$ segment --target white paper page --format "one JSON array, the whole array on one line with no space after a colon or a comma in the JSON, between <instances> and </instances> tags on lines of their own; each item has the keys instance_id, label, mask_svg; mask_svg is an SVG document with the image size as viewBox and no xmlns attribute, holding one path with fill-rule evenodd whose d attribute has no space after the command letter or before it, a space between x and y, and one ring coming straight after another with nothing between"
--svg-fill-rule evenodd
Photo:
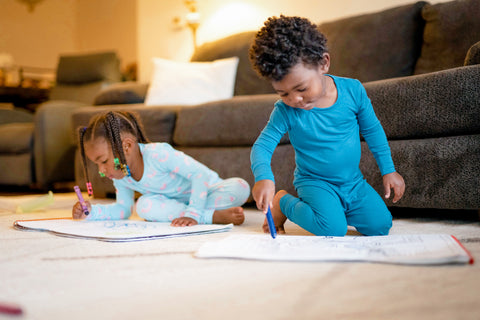
<instances>
[{"instance_id":1,"label":"white paper page","mask_svg":"<svg viewBox=\"0 0 480 320\"><path fill-rule=\"evenodd\" d=\"M14 225L17 229L25 230L48 231L57 235L71 237L89 238L106 241L134 241L161 238L211 233L228 231L233 228L233 224L225 225L198 225L186 227L171 227L170 223L150 222L135 220L101 221L71 220L73 219L47 219L45 220L20 220L15 222Z\"/></svg>"},{"instance_id":2,"label":"white paper page","mask_svg":"<svg viewBox=\"0 0 480 320\"><path fill-rule=\"evenodd\" d=\"M366 237L362 236L330 237L300 236L279 236L274 240L268 235L232 235L220 241L208 242L201 246L195 255L200 258L232 258L279 261L364 261L403 264L432 264L455 263L473 263L473 258L452 236L444 234L427 234L425 235L398 235Z\"/></svg>"}]
</instances>

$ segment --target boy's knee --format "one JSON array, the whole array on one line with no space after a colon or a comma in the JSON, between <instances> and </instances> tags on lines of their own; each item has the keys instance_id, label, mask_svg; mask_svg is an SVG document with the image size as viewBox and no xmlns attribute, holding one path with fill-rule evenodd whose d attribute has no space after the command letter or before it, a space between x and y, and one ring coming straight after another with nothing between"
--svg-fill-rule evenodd
<instances>
[{"instance_id":1,"label":"boy's knee","mask_svg":"<svg viewBox=\"0 0 480 320\"><path fill-rule=\"evenodd\" d=\"M321 231L317 234L315 235L320 236L328 236L341 237L345 236L348 230L348 229L347 225L338 225L334 226L330 226L321 230L318 231Z\"/></svg>"},{"instance_id":2,"label":"boy's knee","mask_svg":"<svg viewBox=\"0 0 480 320\"><path fill-rule=\"evenodd\" d=\"M358 231L364 235L369 236L379 236L388 235L390 230L392 226L392 218L389 212L388 211L388 215L386 215L382 218L378 218L372 221L370 221L370 223L365 226L361 228L357 228L357 232Z\"/></svg>"},{"instance_id":3,"label":"boy's knee","mask_svg":"<svg viewBox=\"0 0 480 320\"><path fill-rule=\"evenodd\" d=\"M391 216L390 218L386 218L382 223L377 224L374 230L377 233L371 235L388 235L390 230L392 226L392 221Z\"/></svg>"},{"instance_id":4,"label":"boy's knee","mask_svg":"<svg viewBox=\"0 0 480 320\"><path fill-rule=\"evenodd\" d=\"M330 236L341 237L345 236L348 230L348 227L346 223L336 222L330 221L329 223L325 223L317 224L312 231L308 230L317 236Z\"/></svg>"}]
</instances>

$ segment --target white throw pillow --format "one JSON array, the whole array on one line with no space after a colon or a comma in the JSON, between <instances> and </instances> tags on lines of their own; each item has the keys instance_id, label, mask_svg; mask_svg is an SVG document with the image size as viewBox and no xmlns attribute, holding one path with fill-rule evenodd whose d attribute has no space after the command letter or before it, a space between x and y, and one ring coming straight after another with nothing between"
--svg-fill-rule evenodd
<instances>
[{"instance_id":1,"label":"white throw pillow","mask_svg":"<svg viewBox=\"0 0 480 320\"><path fill-rule=\"evenodd\" d=\"M234 87L239 57L230 57L232 58L221 59L210 62L177 62L160 58L153 58L154 68L152 79L145 100L145 105L193 105L217 100L226 99L233 97Z\"/></svg>"}]
</instances>

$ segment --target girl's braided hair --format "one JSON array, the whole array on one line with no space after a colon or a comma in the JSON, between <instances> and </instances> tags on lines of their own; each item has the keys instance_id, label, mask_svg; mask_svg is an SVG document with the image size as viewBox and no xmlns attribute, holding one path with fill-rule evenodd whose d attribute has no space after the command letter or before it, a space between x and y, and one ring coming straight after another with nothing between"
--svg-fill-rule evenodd
<instances>
[{"instance_id":1,"label":"girl's braided hair","mask_svg":"<svg viewBox=\"0 0 480 320\"><path fill-rule=\"evenodd\" d=\"M115 169L122 169L125 175L129 175L129 171L124 152L121 137L121 133L129 133L135 137L139 143L150 143L144 132L143 126L138 117L133 112L115 111L110 111L95 116L91 119L87 127L83 127L79 128L79 143L83 166L85 179L87 182L87 190L90 197L93 193L88 174L87 163L85 152L84 142L93 140L100 137L105 138L112 149L113 155L115 159Z\"/></svg>"},{"instance_id":2,"label":"girl's braided hair","mask_svg":"<svg viewBox=\"0 0 480 320\"><path fill-rule=\"evenodd\" d=\"M327 41L326 37L318 30L317 26L305 18L297 17L289 17L282 15L279 17L270 17L265 21L264 25L257 33L253 43L249 51L249 57L255 71L262 77L272 81L280 81L287 75L292 67L300 62L310 65L317 66L323 63L324 55L328 50L326 45Z\"/></svg>"}]
</instances>

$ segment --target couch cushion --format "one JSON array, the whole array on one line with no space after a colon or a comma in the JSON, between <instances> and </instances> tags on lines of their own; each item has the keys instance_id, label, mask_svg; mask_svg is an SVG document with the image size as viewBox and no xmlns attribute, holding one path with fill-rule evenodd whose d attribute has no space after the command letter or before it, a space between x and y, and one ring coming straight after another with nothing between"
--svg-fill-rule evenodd
<instances>
[{"instance_id":1,"label":"couch cushion","mask_svg":"<svg viewBox=\"0 0 480 320\"><path fill-rule=\"evenodd\" d=\"M246 180L250 187L253 187L255 181L250 166L250 158L251 146L245 146L243 147L190 147L186 148L180 147L178 149L191 156L211 169L218 173L221 178L240 177ZM271 165L275 178L275 185L278 190L284 189L291 194L297 195L292 182L295 169L295 157L293 147L289 144L284 144L276 148L272 157ZM249 200L252 201L251 197Z\"/></svg>"},{"instance_id":2,"label":"couch cushion","mask_svg":"<svg viewBox=\"0 0 480 320\"><path fill-rule=\"evenodd\" d=\"M371 100L375 111L382 124L388 138L392 140L409 139L418 139L480 133L480 115L479 111L480 92L479 88L480 78L480 65L473 65L431 73L395 79L390 79L366 83L364 85Z\"/></svg>"},{"instance_id":3,"label":"couch cushion","mask_svg":"<svg viewBox=\"0 0 480 320\"><path fill-rule=\"evenodd\" d=\"M256 32L252 31L240 33L221 39L201 45L194 53L190 61L211 61L235 56L239 58L239 62L237 72L235 84L234 95L244 95L257 94L274 93L274 90L269 82L260 78L253 69L249 60L248 53L251 44L255 36Z\"/></svg>"},{"instance_id":4,"label":"couch cushion","mask_svg":"<svg viewBox=\"0 0 480 320\"><path fill-rule=\"evenodd\" d=\"M115 52L101 52L103 53L98 53L74 55L64 55L60 56L57 70L56 79L57 83L70 84L77 84L100 81L105 81L116 82L121 80L120 66L120 62Z\"/></svg>"},{"instance_id":5,"label":"couch cushion","mask_svg":"<svg viewBox=\"0 0 480 320\"><path fill-rule=\"evenodd\" d=\"M396 77L411 75L420 52L424 22L421 17L421 9L427 3L422 1L412 4L398 7L374 13L361 15L320 24L319 29L325 34L331 57L330 73L335 75L356 78L363 82Z\"/></svg>"},{"instance_id":6,"label":"couch cushion","mask_svg":"<svg viewBox=\"0 0 480 320\"><path fill-rule=\"evenodd\" d=\"M34 122L28 123L16 123L4 124L0 125L0 154L14 154L29 153L33 153L33 140Z\"/></svg>"},{"instance_id":7,"label":"couch cushion","mask_svg":"<svg viewBox=\"0 0 480 320\"><path fill-rule=\"evenodd\" d=\"M276 100L278 100L278 95L272 94L270 95L242 96L238 96L231 99L216 102L208 103L191 108L184 108L179 111L174 136L175 145L192 147L199 146L251 146L254 142L267 122Z\"/></svg>"},{"instance_id":8,"label":"couch cushion","mask_svg":"<svg viewBox=\"0 0 480 320\"><path fill-rule=\"evenodd\" d=\"M50 100L59 100L80 102L88 104L93 104L96 95L103 89L107 87L107 83L101 82L95 82L83 84L74 85L70 84L56 84L52 89L50 95Z\"/></svg>"},{"instance_id":9,"label":"couch cushion","mask_svg":"<svg viewBox=\"0 0 480 320\"><path fill-rule=\"evenodd\" d=\"M130 104L143 103L148 89L148 84L144 83L139 83L131 81L123 82L115 83L111 85L105 89L101 90L95 97L94 102L95 105L102 105L125 104Z\"/></svg>"},{"instance_id":10,"label":"couch cushion","mask_svg":"<svg viewBox=\"0 0 480 320\"><path fill-rule=\"evenodd\" d=\"M402 140L390 141L392 156L397 170L403 177L407 186L403 198L395 204L388 200L386 205L403 207L420 208L465 209L473 209L477 210L480 206L480 174L480 135L464 135L449 137L426 139ZM377 164L367 146L363 141L362 146L362 156L360 167L365 178L381 195L384 191L383 182Z\"/></svg>"},{"instance_id":11,"label":"couch cushion","mask_svg":"<svg viewBox=\"0 0 480 320\"><path fill-rule=\"evenodd\" d=\"M129 111L137 113L142 122L148 139L153 142L172 142L173 130L175 125L176 111L174 108L162 107L148 107L142 104L132 104L130 105L115 105L92 107L83 107L73 113L72 117L72 121L75 137L79 127L88 125L90 118L99 113L112 110L125 111Z\"/></svg>"},{"instance_id":12,"label":"couch cushion","mask_svg":"<svg viewBox=\"0 0 480 320\"><path fill-rule=\"evenodd\" d=\"M415 74L419 74L461 66L463 65L467 52L472 45L480 40L480 2L477 0L460 0L435 4L429 4L424 7L422 11L422 15L426 22L423 39L423 45L420 57L415 68Z\"/></svg>"}]
</instances>

